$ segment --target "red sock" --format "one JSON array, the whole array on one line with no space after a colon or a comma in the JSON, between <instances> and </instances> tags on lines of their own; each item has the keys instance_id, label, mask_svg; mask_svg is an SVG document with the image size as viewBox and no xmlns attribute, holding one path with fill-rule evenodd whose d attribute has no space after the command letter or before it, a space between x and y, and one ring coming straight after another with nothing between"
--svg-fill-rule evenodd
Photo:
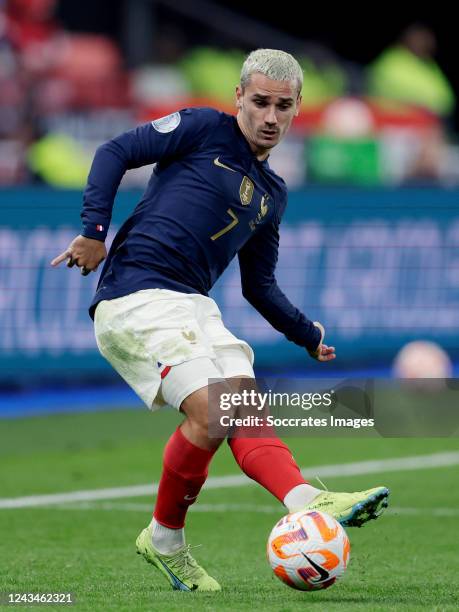
<instances>
[{"instance_id":1,"label":"red sock","mask_svg":"<svg viewBox=\"0 0 459 612\"><path fill-rule=\"evenodd\" d=\"M245 474L265 488L282 502L288 492L299 484L308 484L301 474L300 470L287 446L278 437L264 438L251 438L234 437L227 440L238 464Z\"/></svg>"},{"instance_id":2,"label":"red sock","mask_svg":"<svg viewBox=\"0 0 459 612\"><path fill-rule=\"evenodd\" d=\"M197 447L188 440L178 428L170 438L165 447L163 457L163 470L161 478L154 512L154 516L158 523L170 528L176 529L184 527L186 513L190 505L194 503L207 477L209 465L215 451L210 451Z\"/></svg>"}]
</instances>

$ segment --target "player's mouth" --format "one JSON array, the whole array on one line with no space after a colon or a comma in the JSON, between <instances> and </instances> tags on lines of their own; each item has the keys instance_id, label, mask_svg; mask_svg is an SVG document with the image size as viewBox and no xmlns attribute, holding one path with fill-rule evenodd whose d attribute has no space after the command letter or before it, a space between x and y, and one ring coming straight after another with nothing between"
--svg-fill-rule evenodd
<instances>
[{"instance_id":1,"label":"player's mouth","mask_svg":"<svg viewBox=\"0 0 459 612\"><path fill-rule=\"evenodd\" d=\"M279 133L278 130L272 130L262 129L261 132L264 138L271 140L277 137Z\"/></svg>"}]
</instances>

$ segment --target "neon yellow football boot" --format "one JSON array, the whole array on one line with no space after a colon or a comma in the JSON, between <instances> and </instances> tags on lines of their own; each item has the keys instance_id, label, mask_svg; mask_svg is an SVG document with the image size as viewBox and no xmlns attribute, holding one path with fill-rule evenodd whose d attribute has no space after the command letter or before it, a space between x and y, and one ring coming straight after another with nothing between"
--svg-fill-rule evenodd
<instances>
[{"instance_id":1,"label":"neon yellow football boot","mask_svg":"<svg viewBox=\"0 0 459 612\"><path fill-rule=\"evenodd\" d=\"M190 545L185 546L174 553L170 555L162 554L155 550L152 544L152 524L151 524L141 532L137 538L136 543L137 553L143 555L146 561L156 567L168 580L174 590L189 591L220 591L221 587L215 579L208 575L206 571L202 568L190 554Z\"/></svg>"},{"instance_id":2,"label":"neon yellow football boot","mask_svg":"<svg viewBox=\"0 0 459 612\"><path fill-rule=\"evenodd\" d=\"M303 510L313 510L322 511L332 516L342 525L346 527L360 527L369 520L378 518L388 506L389 489L385 487L381 486L359 492L350 493L344 492L333 492L325 491L321 493L309 504Z\"/></svg>"}]
</instances>

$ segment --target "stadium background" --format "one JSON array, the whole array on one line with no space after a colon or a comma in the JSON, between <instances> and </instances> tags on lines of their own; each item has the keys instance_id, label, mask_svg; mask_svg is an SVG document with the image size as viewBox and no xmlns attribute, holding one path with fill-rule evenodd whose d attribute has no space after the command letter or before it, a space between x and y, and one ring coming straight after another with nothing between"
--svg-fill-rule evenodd
<instances>
[{"instance_id":1,"label":"stadium background","mask_svg":"<svg viewBox=\"0 0 459 612\"><path fill-rule=\"evenodd\" d=\"M457 610L458 554L454 539L458 516L456 387L450 382L446 412L432 389L385 395L393 417L390 437L367 436L360 430L333 437L290 437L287 442L307 478L321 477L330 490L360 490L381 483L391 488L391 508L382 519L350 534L353 558L342 583L322 593L306 594L287 589L273 576L265 561L265 539L283 510L261 487L247 486L225 444L211 464L210 483L192 509L186 531L190 544L204 543L195 556L225 587L216 600L197 593L186 599L174 593L134 555L133 541L151 515L164 444L180 417L171 410L151 415L97 353L87 309L98 276L83 278L76 270L52 269L49 263L78 231L81 193L93 153L99 143L135 125L188 105L209 105L233 112L232 96L244 53L256 47L280 47L300 56L306 76L301 113L286 141L273 152L271 163L287 180L291 199L283 225L278 277L281 287L310 317L323 321L339 356L334 364L318 364L267 326L240 296L237 265L228 270L213 291L229 327L254 345L258 373L288 376L391 379L394 356L410 340L432 340L443 348L456 365L459 361L459 166L457 93L459 89L456 23L437 8L404 15L402 7L314 7L314 18L292 5L268 9L261 3L161 0L0 0L0 543L0 608L4 592L74 592L79 610L304 610L304 605L321 610ZM135 204L152 168L127 173L116 202L110 237ZM430 400L422 437L400 437L400 421L411 426L409 407ZM403 32L403 44L392 48Z\"/></svg>"},{"instance_id":2,"label":"stadium background","mask_svg":"<svg viewBox=\"0 0 459 612\"><path fill-rule=\"evenodd\" d=\"M49 268L49 261L78 232L81 193L93 153L99 143L135 125L188 105L210 105L233 113L233 92L244 53L256 46L282 47L297 54L306 73L301 114L288 137L271 155L271 164L287 181L291 195L281 239L278 281L295 304L326 325L328 340L337 346L338 360L326 372L389 377L394 357L407 341L419 339L437 341L455 362L459 355L459 274L457 252L459 237L459 153L456 97L458 78L452 27L434 13L414 15L381 15L378 29L364 12L358 21L343 9L332 22L319 13L314 19L294 18L290 12L260 15L256 4L200 1L196 3L140 0L135 2L12 0L0 3L0 197L2 216L0 232L1 287L0 318L0 357L1 411L17 415L27 396L43 410L43 393L54 387L57 409L70 401L88 407L88 386L109 387L106 397L129 393L97 352L86 308L98 279ZM241 298L236 264L227 271L213 292L228 326L255 346L257 371L320 376L325 368L305 360L304 353L268 326ZM111 236L135 204L152 168L127 172L116 202Z\"/></svg>"}]
</instances>

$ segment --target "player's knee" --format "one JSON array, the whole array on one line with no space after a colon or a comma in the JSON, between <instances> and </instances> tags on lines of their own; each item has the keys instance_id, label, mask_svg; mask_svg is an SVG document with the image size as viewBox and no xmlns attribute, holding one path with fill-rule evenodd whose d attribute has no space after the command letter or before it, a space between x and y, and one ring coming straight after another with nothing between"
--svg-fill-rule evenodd
<instances>
[{"instance_id":1,"label":"player's knee","mask_svg":"<svg viewBox=\"0 0 459 612\"><path fill-rule=\"evenodd\" d=\"M230 393L230 388L225 383L211 385L192 394L182 403L181 411L186 414L188 423L196 435L211 438L225 438L228 433L228 426L223 423L221 417L228 413L222 411L220 398Z\"/></svg>"},{"instance_id":2,"label":"player's knee","mask_svg":"<svg viewBox=\"0 0 459 612\"><path fill-rule=\"evenodd\" d=\"M208 424L204 421L193 419L188 418L187 421L192 434L194 440L209 440L211 436L209 434L209 429Z\"/></svg>"}]
</instances>

